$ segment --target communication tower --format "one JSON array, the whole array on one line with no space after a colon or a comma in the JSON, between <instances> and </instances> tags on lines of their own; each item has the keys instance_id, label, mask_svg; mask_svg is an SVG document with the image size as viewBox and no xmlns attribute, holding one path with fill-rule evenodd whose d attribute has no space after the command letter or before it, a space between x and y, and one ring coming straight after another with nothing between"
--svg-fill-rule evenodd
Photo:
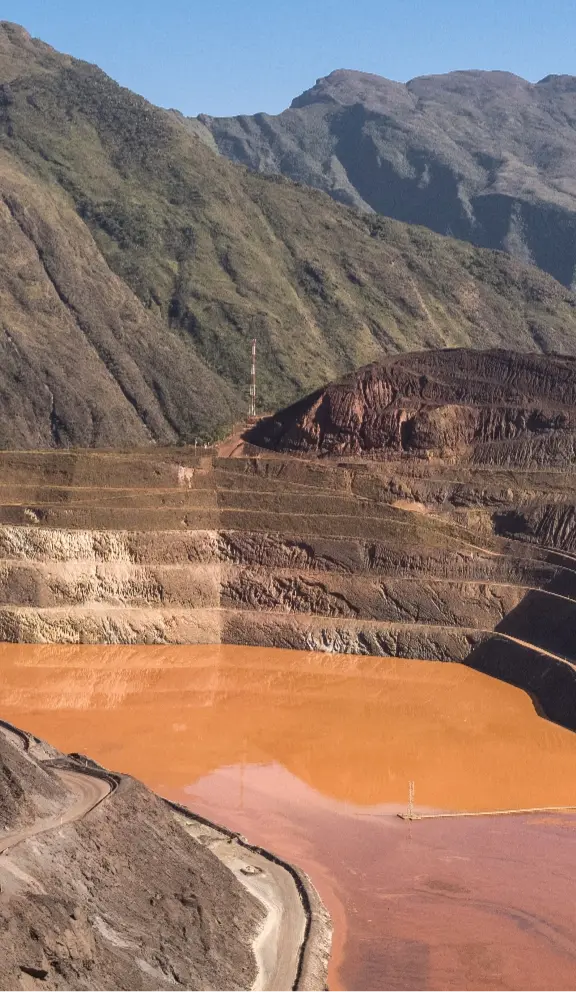
<instances>
[{"instance_id":1,"label":"communication tower","mask_svg":"<svg viewBox=\"0 0 576 992\"><path fill-rule=\"evenodd\" d=\"M249 418L256 418L256 339L252 339L251 346L252 344L251 361L251 374L249 408L248 414Z\"/></svg>"}]
</instances>

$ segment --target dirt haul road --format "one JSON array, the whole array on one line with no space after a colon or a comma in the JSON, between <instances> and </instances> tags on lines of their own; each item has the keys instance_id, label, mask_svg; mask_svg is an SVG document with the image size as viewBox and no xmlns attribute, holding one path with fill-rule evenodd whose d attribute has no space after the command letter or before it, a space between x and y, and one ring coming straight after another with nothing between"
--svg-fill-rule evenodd
<instances>
[{"instance_id":1,"label":"dirt haul road","mask_svg":"<svg viewBox=\"0 0 576 992\"><path fill-rule=\"evenodd\" d=\"M68 823L79 820L103 801L113 791L110 783L94 776L69 770L53 769L54 772L70 792L76 795L75 801L59 814L36 822L27 827L7 832L0 836L0 854L4 854L20 842L47 831L58 828Z\"/></svg>"},{"instance_id":2,"label":"dirt haul road","mask_svg":"<svg viewBox=\"0 0 576 992\"><path fill-rule=\"evenodd\" d=\"M254 943L254 953L257 961L258 975L253 988L256 992L282 990L292 988L297 973L300 954L305 935L305 917L300 897L293 879L284 868L253 852L240 850L236 852L228 841L223 840L212 847L213 852L230 868L242 883L263 905L267 912L264 924Z\"/></svg>"},{"instance_id":3,"label":"dirt haul road","mask_svg":"<svg viewBox=\"0 0 576 992\"><path fill-rule=\"evenodd\" d=\"M293 877L282 865L260 854L214 826L178 815L179 820L189 834L204 844L235 874L238 879L263 905L267 914L262 927L252 944L258 970L253 992L280 992L291 988L305 989L317 988L313 973L305 977L299 974L299 965L306 940L306 913ZM329 948L331 929L327 923L327 945Z\"/></svg>"}]
</instances>

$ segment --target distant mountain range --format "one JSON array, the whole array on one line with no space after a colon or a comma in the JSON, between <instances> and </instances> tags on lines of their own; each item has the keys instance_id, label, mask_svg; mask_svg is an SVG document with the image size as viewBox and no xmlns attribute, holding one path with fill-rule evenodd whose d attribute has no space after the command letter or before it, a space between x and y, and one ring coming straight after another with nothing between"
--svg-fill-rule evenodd
<instances>
[{"instance_id":1,"label":"distant mountain range","mask_svg":"<svg viewBox=\"0 0 576 992\"><path fill-rule=\"evenodd\" d=\"M338 201L412 223L485 247L507 251L516 257L537 264L567 286L576 284L576 76L551 75L534 84L507 72L462 71L416 78L404 85L379 76L339 69L296 98L289 109L276 116L264 114L226 118L200 117L198 126L225 156L262 173L277 173L326 191Z\"/></svg>"},{"instance_id":2,"label":"distant mountain range","mask_svg":"<svg viewBox=\"0 0 576 992\"><path fill-rule=\"evenodd\" d=\"M128 446L209 438L246 413L251 339L258 340L258 398L261 411L274 409L386 353L451 346L496 347L576 354L576 295L547 275L514 259L333 202L329 196L276 175L264 177L228 161L198 140L198 132L211 141L207 127L174 111L161 110L117 84L96 67L57 52L16 25L0 24L0 447Z\"/></svg>"}]
</instances>

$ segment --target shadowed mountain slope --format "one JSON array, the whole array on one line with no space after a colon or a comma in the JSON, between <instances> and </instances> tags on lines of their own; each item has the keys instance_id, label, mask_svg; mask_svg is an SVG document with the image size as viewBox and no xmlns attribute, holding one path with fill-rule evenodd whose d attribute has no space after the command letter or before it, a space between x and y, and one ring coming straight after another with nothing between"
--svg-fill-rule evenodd
<instances>
[{"instance_id":1,"label":"shadowed mountain slope","mask_svg":"<svg viewBox=\"0 0 576 992\"><path fill-rule=\"evenodd\" d=\"M535 85L508 72L463 71L415 78L405 85L368 73L337 69L293 101L291 108L276 116L261 114L231 118L199 118L223 154L260 172L282 174L329 192L335 199L495 249L503 249L550 272L568 286L576 280L576 76L549 75Z\"/></svg>"},{"instance_id":2,"label":"shadowed mountain slope","mask_svg":"<svg viewBox=\"0 0 576 992\"><path fill-rule=\"evenodd\" d=\"M228 162L198 139L196 126L175 112L160 110L115 83L96 67L58 53L14 25L3 23L0 27L0 295L2 310L0 341L0 447L115 446L192 441L196 435L210 435L245 411L250 338L257 336L259 395L262 408L275 408L385 353L445 346L500 346L576 354L576 296L544 274L502 254L488 252L383 218L358 213L280 177L264 178Z\"/></svg>"}]
</instances>

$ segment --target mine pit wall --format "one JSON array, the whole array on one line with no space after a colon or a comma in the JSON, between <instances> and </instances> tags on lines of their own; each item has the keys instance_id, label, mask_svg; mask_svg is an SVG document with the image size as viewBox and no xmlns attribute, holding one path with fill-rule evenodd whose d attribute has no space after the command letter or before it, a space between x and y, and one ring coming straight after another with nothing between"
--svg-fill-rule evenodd
<instances>
[{"instance_id":1,"label":"mine pit wall","mask_svg":"<svg viewBox=\"0 0 576 992\"><path fill-rule=\"evenodd\" d=\"M500 445L500 468L432 463L340 464L281 459L221 459L180 451L140 453L0 453L0 639L5 641L89 643L226 643L462 662L528 690L547 717L576 730L574 671L568 662L576 659L570 636L576 617L576 563L564 552L576 546L573 478L565 474L510 470ZM507 639L513 636L559 656L555 659Z\"/></svg>"},{"instance_id":2,"label":"mine pit wall","mask_svg":"<svg viewBox=\"0 0 576 992\"><path fill-rule=\"evenodd\" d=\"M576 731L576 671L571 665L540 653L527 647L502 638L497 635L485 638L462 662L469 667L520 688L529 693L538 712L550 720L570 730Z\"/></svg>"},{"instance_id":3,"label":"mine pit wall","mask_svg":"<svg viewBox=\"0 0 576 992\"><path fill-rule=\"evenodd\" d=\"M309 650L461 661L515 616L512 633L522 637L522 604L539 595L547 607L550 587L571 588L571 573L540 558L504 556L465 549L449 550L438 547L401 547L391 526L392 542L331 537L297 538L275 533L206 530L155 532L68 530L32 526L22 527L0 526L0 638L5 641L91 643L235 643ZM576 607L560 597L552 602L566 614Z\"/></svg>"},{"instance_id":4,"label":"mine pit wall","mask_svg":"<svg viewBox=\"0 0 576 992\"><path fill-rule=\"evenodd\" d=\"M225 612L223 627L224 643L245 644L338 654L351 654L442 661L461 661L492 632L473 629L442 627L430 625L395 625L373 621L349 621L318 617L294 615L286 616L274 613Z\"/></svg>"}]
</instances>

